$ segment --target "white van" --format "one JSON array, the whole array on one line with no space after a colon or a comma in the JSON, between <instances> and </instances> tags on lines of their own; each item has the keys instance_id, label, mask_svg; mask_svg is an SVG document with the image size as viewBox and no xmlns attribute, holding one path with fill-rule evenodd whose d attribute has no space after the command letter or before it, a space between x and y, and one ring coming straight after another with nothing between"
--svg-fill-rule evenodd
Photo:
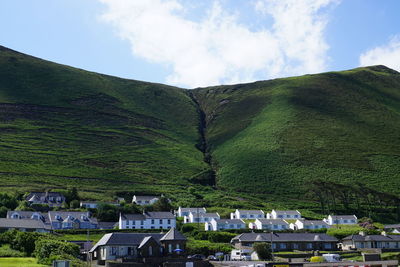
<instances>
[{"instance_id":1,"label":"white van","mask_svg":"<svg viewBox=\"0 0 400 267\"><path fill-rule=\"evenodd\" d=\"M243 250L233 249L231 252L231 260L236 261L247 261L251 260L251 250Z\"/></svg>"}]
</instances>

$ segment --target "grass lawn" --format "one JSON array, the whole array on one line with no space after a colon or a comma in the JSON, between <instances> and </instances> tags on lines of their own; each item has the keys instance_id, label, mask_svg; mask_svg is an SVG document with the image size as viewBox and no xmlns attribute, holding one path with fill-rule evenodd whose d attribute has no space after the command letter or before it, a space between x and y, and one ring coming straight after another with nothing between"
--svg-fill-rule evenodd
<instances>
[{"instance_id":1,"label":"grass lawn","mask_svg":"<svg viewBox=\"0 0 400 267\"><path fill-rule=\"evenodd\" d=\"M26 257L23 257L19 258L0 258L0 266L15 267L44 267L47 265L36 264L37 260L34 258Z\"/></svg>"}]
</instances>

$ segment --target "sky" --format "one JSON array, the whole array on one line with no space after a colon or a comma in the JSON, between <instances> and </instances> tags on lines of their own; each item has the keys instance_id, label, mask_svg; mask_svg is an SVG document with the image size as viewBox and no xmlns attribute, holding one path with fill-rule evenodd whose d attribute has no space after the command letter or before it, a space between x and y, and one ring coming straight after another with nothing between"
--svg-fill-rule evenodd
<instances>
[{"instance_id":1,"label":"sky","mask_svg":"<svg viewBox=\"0 0 400 267\"><path fill-rule=\"evenodd\" d=\"M130 79L161 83L187 88L203 87L215 85L241 83L314 73L349 69L364 66L382 64L400 71L400 0L185 0L0 0L0 45L44 59L88 70Z\"/></svg>"}]
</instances>

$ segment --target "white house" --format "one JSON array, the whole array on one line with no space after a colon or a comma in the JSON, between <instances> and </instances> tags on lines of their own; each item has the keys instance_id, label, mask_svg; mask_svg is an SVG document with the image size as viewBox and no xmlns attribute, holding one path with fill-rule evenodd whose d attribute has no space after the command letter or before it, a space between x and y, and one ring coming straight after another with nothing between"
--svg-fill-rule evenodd
<instances>
[{"instance_id":1,"label":"white house","mask_svg":"<svg viewBox=\"0 0 400 267\"><path fill-rule=\"evenodd\" d=\"M159 197L157 196L138 196L134 195L132 201L132 203L143 206L146 205L151 205L158 201L159 199Z\"/></svg>"},{"instance_id":2,"label":"white house","mask_svg":"<svg viewBox=\"0 0 400 267\"><path fill-rule=\"evenodd\" d=\"M176 219L174 215L170 212L146 212L143 214L120 214L119 222L118 223L119 229L168 229L176 227Z\"/></svg>"},{"instance_id":3,"label":"white house","mask_svg":"<svg viewBox=\"0 0 400 267\"><path fill-rule=\"evenodd\" d=\"M121 205L117 202L103 202L87 201L81 201L80 204L80 208L88 208L95 209L97 208L99 204L104 204L117 206Z\"/></svg>"},{"instance_id":4,"label":"white house","mask_svg":"<svg viewBox=\"0 0 400 267\"><path fill-rule=\"evenodd\" d=\"M209 222L213 219L218 220L220 219L220 215L217 213L198 213L190 212L188 216L184 216L184 223L204 223Z\"/></svg>"},{"instance_id":5,"label":"white house","mask_svg":"<svg viewBox=\"0 0 400 267\"><path fill-rule=\"evenodd\" d=\"M255 222L253 222L249 223L249 228L252 229L263 229L277 231L285 230L289 229L289 223L286 221L282 219L256 219Z\"/></svg>"},{"instance_id":6,"label":"white house","mask_svg":"<svg viewBox=\"0 0 400 267\"><path fill-rule=\"evenodd\" d=\"M261 210L240 210L236 209L236 211L230 214L230 218L233 219L252 219L261 218L265 218L265 213Z\"/></svg>"},{"instance_id":7,"label":"white house","mask_svg":"<svg viewBox=\"0 0 400 267\"><path fill-rule=\"evenodd\" d=\"M241 219L223 219L215 220L217 219L212 219L211 222L205 223L205 230L208 231L228 230L229 229L245 229L246 227L246 223Z\"/></svg>"},{"instance_id":8,"label":"white house","mask_svg":"<svg viewBox=\"0 0 400 267\"><path fill-rule=\"evenodd\" d=\"M326 218L324 218L324 222L325 222L330 225L336 225L341 224L350 225L357 224L358 222L358 220L356 216L354 215L330 215Z\"/></svg>"},{"instance_id":9,"label":"white house","mask_svg":"<svg viewBox=\"0 0 400 267\"><path fill-rule=\"evenodd\" d=\"M321 220L296 220L296 222L295 223L291 223L289 227L293 230L308 229L313 230L326 228L330 228L330 226L325 222Z\"/></svg>"},{"instance_id":10,"label":"white house","mask_svg":"<svg viewBox=\"0 0 400 267\"><path fill-rule=\"evenodd\" d=\"M204 207L200 208L199 207L191 208L185 208L179 207L178 210L175 211L176 216L179 217L189 216L190 211L191 212L196 213L206 213L206 209Z\"/></svg>"},{"instance_id":11,"label":"white house","mask_svg":"<svg viewBox=\"0 0 400 267\"><path fill-rule=\"evenodd\" d=\"M272 210L271 213L267 213L267 219L300 219L301 217L301 213L297 210Z\"/></svg>"}]
</instances>

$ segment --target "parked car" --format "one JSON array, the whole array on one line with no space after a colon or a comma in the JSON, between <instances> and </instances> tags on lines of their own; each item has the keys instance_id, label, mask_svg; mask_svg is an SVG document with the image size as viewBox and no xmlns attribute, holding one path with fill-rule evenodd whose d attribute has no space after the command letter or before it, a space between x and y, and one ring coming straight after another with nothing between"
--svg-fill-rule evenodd
<instances>
[{"instance_id":1,"label":"parked car","mask_svg":"<svg viewBox=\"0 0 400 267\"><path fill-rule=\"evenodd\" d=\"M193 255L189 255L188 258L193 259L200 260L204 260L206 257L203 255L199 254L195 254Z\"/></svg>"},{"instance_id":2,"label":"parked car","mask_svg":"<svg viewBox=\"0 0 400 267\"><path fill-rule=\"evenodd\" d=\"M213 260L214 261L218 259L213 255L210 255L206 258L209 260Z\"/></svg>"},{"instance_id":3,"label":"parked car","mask_svg":"<svg viewBox=\"0 0 400 267\"><path fill-rule=\"evenodd\" d=\"M233 249L231 252L231 260L236 261L247 261L251 260L250 250L243 250Z\"/></svg>"}]
</instances>

